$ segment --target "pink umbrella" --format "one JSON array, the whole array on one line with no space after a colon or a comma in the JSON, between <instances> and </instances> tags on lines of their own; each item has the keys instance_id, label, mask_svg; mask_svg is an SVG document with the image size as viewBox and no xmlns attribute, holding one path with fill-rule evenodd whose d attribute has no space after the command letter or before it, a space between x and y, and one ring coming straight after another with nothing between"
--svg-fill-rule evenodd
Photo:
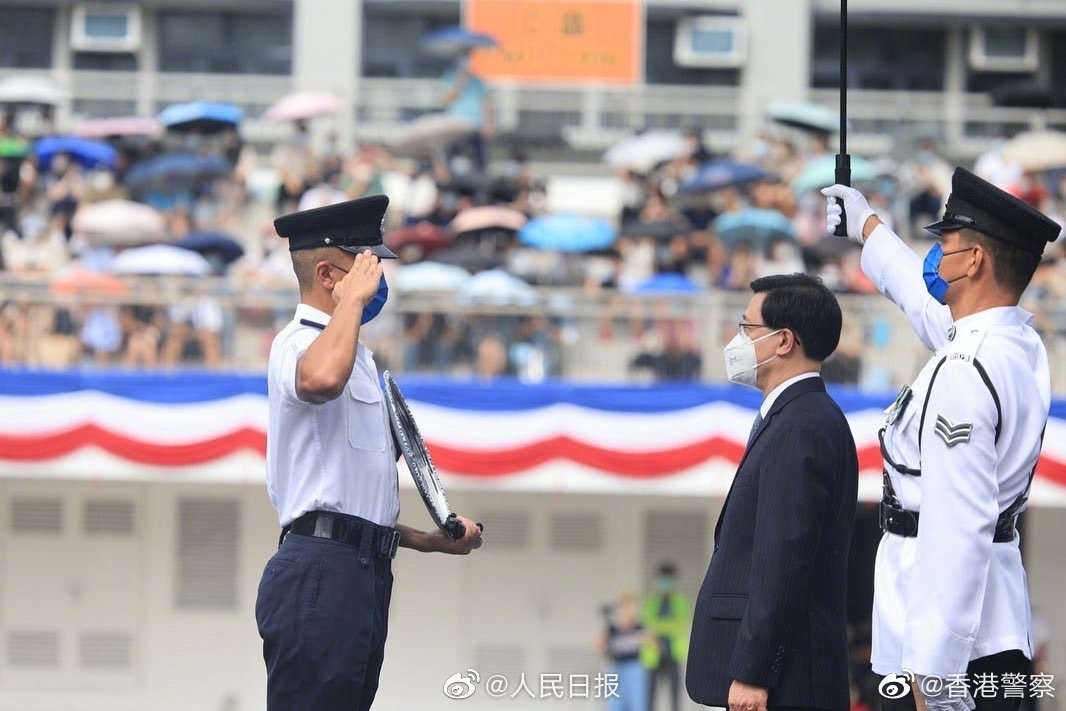
<instances>
[{"instance_id":1,"label":"pink umbrella","mask_svg":"<svg viewBox=\"0 0 1066 711\"><path fill-rule=\"evenodd\" d=\"M129 290L128 285L118 278L110 274L92 271L76 264L61 273L50 285L50 289L54 294L68 295L89 294L125 295Z\"/></svg>"},{"instance_id":2,"label":"pink umbrella","mask_svg":"<svg viewBox=\"0 0 1066 711\"><path fill-rule=\"evenodd\" d=\"M75 134L85 138L102 139L114 136L137 136L154 137L162 134L162 126L155 118L130 116L110 118L91 119L80 122L74 129Z\"/></svg>"},{"instance_id":3,"label":"pink umbrella","mask_svg":"<svg viewBox=\"0 0 1066 711\"><path fill-rule=\"evenodd\" d=\"M334 95L322 92L307 91L290 94L284 97L275 104L264 114L264 118L273 121L294 121L308 119L320 116L334 114L340 111L342 107L342 101Z\"/></svg>"},{"instance_id":4,"label":"pink umbrella","mask_svg":"<svg viewBox=\"0 0 1066 711\"><path fill-rule=\"evenodd\" d=\"M478 230L496 228L514 231L520 230L527 221L525 216L520 212L510 208L495 206L471 207L459 213L449 226L453 233L458 234Z\"/></svg>"}]
</instances>

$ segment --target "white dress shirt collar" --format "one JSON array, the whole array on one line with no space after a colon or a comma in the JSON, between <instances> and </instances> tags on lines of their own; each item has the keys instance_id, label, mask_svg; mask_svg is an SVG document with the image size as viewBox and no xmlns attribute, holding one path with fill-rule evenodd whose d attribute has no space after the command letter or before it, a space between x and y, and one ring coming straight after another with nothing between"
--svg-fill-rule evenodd
<instances>
[{"instance_id":1,"label":"white dress shirt collar","mask_svg":"<svg viewBox=\"0 0 1066 711\"><path fill-rule=\"evenodd\" d=\"M810 371L792 377L786 380L781 383L768 393L760 407L760 416L765 419L774 402L786 389L797 382L808 378L819 377L820 373L817 371Z\"/></svg>"},{"instance_id":2,"label":"white dress shirt collar","mask_svg":"<svg viewBox=\"0 0 1066 711\"><path fill-rule=\"evenodd\" d=\"M1034 317L1032 313L1018 306L1002 306L983 310L955 320L954 325L957 329L969 325L979 325L983 326L994 325L1031 325Z\"/></svg>"},{"instance_id":3,"label":"white dress shirt collar","mask_svg":"<svg viewBox=\"0 0 1066 711\"><path fill-rule=\"evenodd\" d=\"M297 305L293 319L298 321L304 319L324 326L328 324L331 319L330 315L308 304L302 302Z\"/></svg>"}]
</instances>

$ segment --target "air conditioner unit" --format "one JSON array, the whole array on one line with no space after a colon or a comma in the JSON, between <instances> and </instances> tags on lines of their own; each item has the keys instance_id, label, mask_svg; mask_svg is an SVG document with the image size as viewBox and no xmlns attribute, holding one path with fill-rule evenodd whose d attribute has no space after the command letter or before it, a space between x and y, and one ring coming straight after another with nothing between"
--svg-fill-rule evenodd
<instances>
[{"instance_id":1,"label":"air conditioner unit","mask_svg":"<svg viewBox=\"0 0 1066 711\"><path fill-rule=\"evenodd\" d=\"M141 11L139 6L126 3L83 3L73 7L71 26L71 45L74 50L96 52L132 52L138 50L141 44Z\"/></svg>"},{"instance_id":2,"label":"air conditioner unit","mask_svg":"<svg viewBox=\"0 0 1066 711\"><path fill-rule=\"evenodd\" d=\"M689 67L738 68L745 62L747 53L747 39L745 27L740 17L732 16L698 16L681 19L676 27L673 57L675 63L680 66Z\"/></svg>"},{"instance_id":3,"label":"air conditioner unit","mask_svg":"<svg viewBox=\"0 0 1066 711\"><path fill-rule=\"evenodd\" d=\"M971 31L970 40L969 63L972 68L979 71L1006 72L1032 72L1037 70L1039 65L1039 35L1033 27L974 26Z\"/></svg>"}]
</instances>

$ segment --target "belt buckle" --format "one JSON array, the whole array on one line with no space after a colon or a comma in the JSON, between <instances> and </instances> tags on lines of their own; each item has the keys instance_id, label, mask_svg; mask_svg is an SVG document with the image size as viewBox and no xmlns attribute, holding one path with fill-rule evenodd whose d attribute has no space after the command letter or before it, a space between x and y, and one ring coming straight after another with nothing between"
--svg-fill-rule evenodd
<instances>
[{"instance_id":1,"label":"belt buckle","mask_svg":"<svg viewBox=\"0 0 1066 711\"><path fill-rule=\"evenodd\" d=\"M390 559L394 559L397 551L400 535L399 530L391 529L388 535L381 537L381 553L386 557Z\"/></svg>"}]
</instances>

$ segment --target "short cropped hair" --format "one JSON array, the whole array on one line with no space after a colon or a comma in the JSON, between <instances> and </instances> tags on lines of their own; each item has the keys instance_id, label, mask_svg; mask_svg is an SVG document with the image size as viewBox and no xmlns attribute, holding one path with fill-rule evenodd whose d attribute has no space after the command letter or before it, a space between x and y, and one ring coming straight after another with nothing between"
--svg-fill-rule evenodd
<instances>
[{"instance_id":1,"label":"short cropped hair","mask_svg":"<svg viewBox=\"0 0 1066 711\"><path fill-rule=\"evenodd\" d=\"M309 293L314 283L315 275L315 267L319 261L329 261L333 253L333 247L318 247L318 248L298 250L290 252L291 259L301 294Z\"/></svg>"},{"instance_id":2,"label":"short cropped hair","mask_svg":"<svg viewBox=\"0 0 1066 711\"><path fill-rule=\"evenodd\" d=\"M842 325L842 312L835 296L818 278L805 274L797 273L789 275L771 275L754 280L750 286L754 292L767 294L761 308L762 323L771 328L791 330L808 358L822 362L834 352L839 342Z\"/></svg>"},{"instance_id":3,"label":"short cropped hair","mask_svg":"<svg viewBox=\"0 0 1066 711\"><path fill-rule=\"evenodd\" d=\"M971 244L979 245L991 256L993 277L998 284L1018 296L1022 294L1028 286L1040 262L1041 257L1014 246L1006 242L995 239L973 229L962 229L962 236Z\"/></svg>"}]
</instances>

